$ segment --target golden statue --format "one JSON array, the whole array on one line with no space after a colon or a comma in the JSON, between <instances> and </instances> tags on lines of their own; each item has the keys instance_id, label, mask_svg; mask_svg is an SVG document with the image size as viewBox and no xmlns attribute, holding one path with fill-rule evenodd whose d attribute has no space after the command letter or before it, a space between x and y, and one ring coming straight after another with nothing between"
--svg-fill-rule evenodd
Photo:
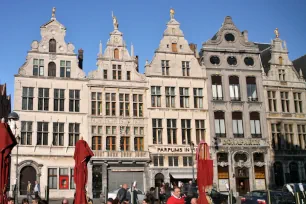
<instances>
[{"instance_id":1,"label":"golden statue","mask_svg":"<svg viewBox=\"0 0 306 204\"><path fill-rule=\"evenodd\" d=\"M115 30L118 30L119 25L117 20L116 16L113 15L113 13L112 11L113 25Z\"/></svg>"},{"instance_id":2,"label":"golden statue","mask_svg":"<svg viewBox=\"0 0 306 204\"><path fill-rule=\"evenodd\" d=\"M55 17L56 8L54 6L52 9L52 18L56 18Z\"/></svg>"},{"instance_id":3,"label":"golden statue","mask_svg":"<svg viewBox=\"0 0 306 204\"><path fill-rule=\"evenodd\" d=\"M274 32L276 36L276 38L279 38L279 32L277 27L274 31Z\"/></svg>"},{"instance_id":4,"label":"golden statue","mask_svg":"<svg viewBox=\"0 0 306 204\"><path fill-rule=\"evenodd\" d=\"M174 19L174 16L175 12L173 8L171 8L170 11L170 18L173 19Z\"/></svg>"}]
</instances>

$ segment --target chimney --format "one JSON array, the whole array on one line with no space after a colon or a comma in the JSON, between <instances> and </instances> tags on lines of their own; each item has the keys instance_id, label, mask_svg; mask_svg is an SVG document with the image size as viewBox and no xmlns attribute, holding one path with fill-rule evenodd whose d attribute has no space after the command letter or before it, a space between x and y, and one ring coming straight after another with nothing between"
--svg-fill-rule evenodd
<instances>
[{"instance_id":1,"label":"chimney","mask_svg":"<svg viewBox=\"0 0 306 204\"><path fill-rule=\"evenodd\" d=\"M248 31L246 30L242 32L243 36L244 36L245 42L248 42Z\"/></svg>"},{"instance_id":2,"label":"chimney","mask_svg":"<svg viewBox=\"0 0 306 204\"><path fill-rule=\"evenodd\" d=\"M139 64L138 55L136 55L135 60L137 65L136 68L137 72L139 72Z\"/></svg>"},{"instance_id":3,"label":"chimney","mask_svg":"<svg viewBox=\"0 0 306 204\"><path fill-rule=\"evenodd\" d=\"M81 47L78 51L78 61L79 59L78 65L80 69L83 69L83 52L84 52Z\"/></svg>"},{"instance_id":4,"label":"chimney","mask_svg":"<svg viewBox=\"0 0 306 204\"><path fill-rule=\"evenodd\" d=\"M189 46L190 48L193 52L195 57L198 58L197 47L197 45L192 43L190 43Z\"/></svg>"}]
</instances>

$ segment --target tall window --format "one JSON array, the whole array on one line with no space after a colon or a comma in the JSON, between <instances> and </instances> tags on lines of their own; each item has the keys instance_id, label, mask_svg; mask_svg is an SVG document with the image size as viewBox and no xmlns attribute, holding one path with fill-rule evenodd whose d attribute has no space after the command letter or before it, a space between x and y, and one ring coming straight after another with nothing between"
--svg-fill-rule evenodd
<instances>
[{"instance_id":1,"label":"tall window","mask_svg":"<svg viewBox=\"0 0 306 204\"><path fill-rule=\"evenodd\" d=\"M285 81L286 80L285 75L285 70L281 69L278 70L279 76L279 80L281 81Z\"/></svg>"},{"instance_id":2,"label":"tall window","mask_svg":"<svg viewBox=\"0 0 306 204\"><path fill-rule=\"evenodd\" d=\"M168 156L168 163L169 167L178 166L178 156Z\"/></svg>"},{"instance_id":3,"label":"tall window","mask_svg":"<svg viewBox=\"0 0 306 204\"><path fill-rule=\"evenodd\" d=\"M22 98L22 110L33 110L33 99L34 95L33 94L34 88L30 87L23 87Z\"/></svg>"},{"instance_id":4,"label":"tall window","mask_svg":"<svg viewBox=\"0 0 306 204\"><path fill-rule=\"evenodd\" d=\"M186 156L184 156L183 159L183 165L184 167L191 166L192 166L192 157Z\"/></svg>"},{"instance_id":5,"label":"tall window","mask_svg":"<svg viewBox=\"0 0 306 204\"><path fill-rule=\"evenodd\" d=\"M164 156L153 156L153 162L154 166L164 166Z\"/></svg>"},{"instance_id":6,"label":"tall window","mask_svg":"<svg viewBox=\"0 0 306 204\"><path fill-rule=\"evenodd\" d=\"M113 74L113 80L117 80L115 79L120 80L122 79L122 76L121 65L117 65L113 64L112 66L113 68L113 72L112 70Z\"/></svg>"},{"instance_id":7,"label":"tall window","mask_svg":"<svg viewBox=\"0 0 306 204\"><path fill-rule=\"evenodd\" d=\"M143 117L143 95L141 94L133 94L133 116L136 117Z\"/></svg>"},{"instance_id":8,"label":"tall window","mask_svg":"<svg viewBox=\"0 0 306 204\"><path fill-rule=\"evenodd\" d=\"M170 68L169 64L169 60L163 60L161 61L162 71L162 75L167 75L168 77L169 73L169 68Z\"/></svg>"},{"instance_id":9,"label":"tall window","mask_svg":"<svg viewBox=\"0 0 306 204\"><path fill-rule=\"evenodd\" d=\"M68 168L59 168L59 177L62 178L60 177L65 177L69 178L69 172ZM64 184L65 185L61 185L60 184L59 189L69 189L69 186ZM61 180L58 181L61 182Z\"/></svg>"},{"instance_id":10,"label":"tall window","mask_svg":"<svg viewBox=\"0 0 306 204\"><path fill-rule=\"evenodd\" d=\"M284 141L285 139L285 148L288 149L293 149L294 145L294 141L293 134L294 136L293 129L293 125L291 124L284 124L285 136Z\"/></svg>"},{"instance_id":11,"label":"tall window","mask_svg":"<svg viewBox=\"0 0 306 204\"><path fill-rule=\"evenodd\" d=\"M65 90L63 89L54 89L54 111L64 111L65 94Z\"/></svg>"},{"instance_id":12,"label":"tall window","mask_svg":"<svg viewBox=\"0 0 306 204\"><path fill-rule=\"evenodd\" d=\"M183 76L190 76L190 62L188 61L182 61L182 72Z\"/></svg>"},{"instance_id":13,"label":"tall window","mask_svg":"<svg viewBox=\"0 0 306 204\"><path fill-rule=\"evenodd\" d=\"M115 116L116 114L116 93L106 93L105 97L106 103L106 115L109 116Z\"/></svg>"},{"instance_id":14,"label":"tall window","mask_svg":"<svg viewBox=\"0 0 306 204\"><path fill-rule=\"evenodd\" d=\"M279 150L283 148L281 136L281 126L282 125L273 123L274 124L271 124L272 140L272 148L276 150Z\"/></svg>"},{"instance_id":15,"label":"tall window","mask_svg":"<svg viewBox=\"0 0 306 204\"><path fill-rule=\"evenodd\" d=\"M69 112L80 112L80 90L69 90Z\"/></svg>"},{"instance_id":16,"label":"tall window","mask_svg":"<svg viewBox=\"0 0 306 204\"><path fill-rule=\"evenodd\" d=\"M260 120L260 114L257 112L251 112L250 115L250 120L251 134L253 138L257 138L261 137L261 133Z\"/></svg>"},{"instance_id":17,"label":"tall window","mask_svg":"<svg viewBox=\"0 0 306 204\"><path fill-rule=\"evenodd\" d=\"M72 167L70 170L70 176L71 174L70 181L70 189L75 189L74 176L74 170Z\"/></svg>"},{"instance_id":18,"label":"tall window","mask_svg":"<svg viewBox=\"0 0 306 204\"><path fill-rule=\"evenodd\" d=\"M23 145L32 145L32 126L33 122L31 121L21 121L21 137L20 144Z\"/></svg>"},{"instance_id":19,"label":"tall window","mask_svg":"<svg viewBox=\"0 0 306 204\"><path fill-rule=\"evenodd\" d=\"M222 80L221 76L215 76L217 75L213 76L212 77L212 92L213 100L223 100L222 84Z\"/></svg>"},{"instance_id":20,"label":"tall window","mask_svg":"<svg viewBox=\"0 0 306 204\"><path fill-rule=\"evenodd\" d=\"M289 99L288 94L289 96L288 92L280 92L281 96L282 112L290 112L289 105Z\"/></svg>"},{"instance_id":21,"label":"tall window","mask_svg":"<svg viewBox=\"0 0 306 204\"><path fill-rule=\"evenodd\" d=\"M116 149L116 137L114 136L107 136L106 139L106 150L111 151L115 151Z\"/></svg>"},{"instance_id":22,"label":"tall window","mask_svg":"<svg viewBox=\"0 0 306 204\"><path fill-rule=\"evenodd\" d=\"M57 189L57 168L48 168L48 185L50 189Z\"/></svg>"},{"instance_id":23,"label":"tall window","mask_svg":"<svg viewBox=\"0 0 306 204\"><path fill-rule=\"evenodd\" d=\"M52 144L55 146L64 146L64 123L59 123L55 122L57 123L53 123L53 140Z\"/></svg>"},{"instance_id":24,"label":"tall window","mask_svg":"<svg viewBox=\"0 0 306 204\"><path fill-rule=\"evenodd\" d=\"M218 111L219 112L214 112L215 124L215 131L216 137L226 137L225 121L224 112Z\"/></svg>"},{"instance_id":25,"label":"tall window","mask_svg":"<svg viewBox=\"0 0 306 204\"><path fill-rule=\"evenodd\" d=\"M180 107L183 108L189 108L189 88L180 88L182 87L179 88L180 92Z\"/></svg>"},{"instance_id":26,"label":"tall window","mask_svg":"<svg viewBox=\"0 0 306 204\"><path fill-rule=\"evenodd\" d=\"M103 70L103 79L107 79L108 78L107 75L108 75L107 70Z\"/></svg>"},{"instance_id":27,"label":"tall window","mask_svg":"<svg viewBox=\"0 0 306 204\"><path fill-rule=\"evenodd\" d=\"M177 144L177 130L176 119L167 119L167 136L168 144Z\"/></svg>"},{"instance_id":28,"label":"tall window","mask_svg":"<svg viewBox=\"0 0 306 204\"><path fill-rule=\"evenodd\" d=\"M205 141L205 120L195 120L196 128L196 143L199 144L201 140Z\"/></svg>"},{"instance_id":29,"label":"tall window","mask_svg":"<svg viewBox=\"0 0 306 204\"><path fill-rule=\"evenodd\" d=\"M100 92L92 92L91 95L91 109L92 111L91 110L92 115L102 115L102 93Z\"/></svg>"},{"instance_id":30,"label":"tall window","mask_svg":"<svg viewBox=\"0 0 306 204\"><path fill-rule=\"evenodd\" d=\"M187 119L183 119L181 120L182 134L182 144L190 144L191 142L191 120Z\"/></svg>"},{"instance_id":31,"label":"tall window","mask_svg":"<svg viewBox=\"0 0 306 204\"><path fill-rule=\"evenodd\" d=\"M131 71L127 71L126 74L127 80L131 80Z\"/></svg>"},{"instance_id":32,"label":"tall window","mask_svg":"<svg viewBox=\"0 0 306 204\"><path fill-rule=\"evenodd\" d=\"M162 119L152 119L153 135L153 144L162 144Z\"/></svg>"},{"instance_id":33,"label":"tall window","mask_svg":"<svg viewBox=\"0 0 306 204\"><path fill-rule=\"evenodd\" d=\"M298 113L303 113L302 100L301 93L296 93L298 92L294 93L293 92L294 98L295 112Z\"/></svg>"},{"instance_id":34,"label":"tall window","mask_svg":"<svg viewBox=\"0 0 306 204\"><path fill-rule=\"evenodd\" d=\"M232 101L239 101L241 100L239 86L239 77L237 76L230 76L229 79L229 85L230 97Z\"/></svg>"},{"instance_id":35,"label":"tall window","mask_svg":"<svg viewBox=\"0 0 306 204\"><path fill-rule=\"evenodd\" d=\"M114 137L117 133L117 127L115 126L106 126L106 135L114 135Z\"/></svg>"},{"instance_id":36,"label":"tall window","mask_svg":"<svg viewBox=\"0 0 306 204\"><path fill-rule=\"evenodd\" d=\"M129 151L130 149L130 137L128 136L121 136L120 139L120 150L123 151Z\"/></svg>"},{"instance_id":37,"label":"tall window","mask_svg":"<svg viewBox=\"0 0 306 204\"><path fill-rule=\"evenodd\" d=\"M49 42L49 52L56 52L56 40L54 39L50 39Z\"/></svg>"},{"instance_id":38,"label":"tall window","mask_svg":"<svg viewBox=\"0 0 306 204\"><path fill-rule=\"evenodd\" d=\"M67 61L61 60L60 63L60 77L65 77L70 78L71 74L71 61Z\"/></svg>"},{"instance_id":39,"label":"tall window","mask_svg":"<svg viewBox=\"0 0 306 204\"><path fill-rule=\"evenodd\" d=\"M279 57L279 64L282 65L283 65L283 59L280 55Z\"/></svg>"},{"instance_id":40,"label":"tall window","mask_svg":"<svg viewBox=\"0 0 306 204\"><path fill-rule=\"evenodd\" d=\"M299 146L301 150L302 149L305 150L306 148L306 126L304 125L297 125L298 133Z\"/></svg>"},{"instance_id":41,"label":"tall window","mask_svg":"<svg viewBox=\"0 0 306 204\"><path fill-rule=\"evenodd\" d=\"M114 59L117 59L118 61L119 57L119 51L116 47L116 49L114 49Z\"/></svg>"},{"instance_id":42,"label":"tall window","mask_svg":"<svg viewBox=\"0 0 306 204\"><path fill-rule=\"evenodd\" d=\"M55 77L56 77L56 64L53 62L49 62L48 67L48 76Z\"/></svg>"},{"instance_id":43,"label":"tall window","mask_svg":"<svg viewBox=\"0 0 306 204\"><path fill-rule=\"evenodd\" d=\"M39 88L38 91L38 110L48 111L49 109L49 89L47 88Z\"/></svg>"},{"instance_id":44,"label":"tall window","mask_svg":"<svg viewBox=\"0 0 306 204\"><path fill-rule=\"evenodd\" d=\"M276 95L276 91L267 91L268 95L269 109L270 112L276 112L277 110L277 102Z\"/></svg>"},{"instance_id":45,"label":"tall window","mask_svg":"<svg viewBox=\"0 0 306 204\"><path fill-rule=\"evenodd\" d=\"M194 108L203 108L203 89L201 88L195 88L193 89L194 95Z\"/></svg>"},{"instance_id":46,"label":"tall window","mask_svg":"<svg viewBox=\"0 0 306 204\"><path fill-rule=\"evenodd\" d=\"M123 116L128 117L130 114L130 101L129 96L131 95L127 94L121 94L120 92L119 97L119 101L120 105L119 103L120 109L120 116Z\"/></svg>"},{"instance_id":47,"label":"tall window","mask_svg":"<svg viewBox=\"0 0 306 204\"><path fill-rule=\"evenodd\" d=\"M247 93L248 101L258 101L257 91L256 86L256 78L254 77L248 77L246 78L247 86Z\"/></svg>"},{"instance_id":48,"label":"tall window","mask_svg":"<svg viewBox=\"0 0 306 204\"><path fill-rule=\"evenodd\" d=\"M172 52L177 52L177 43L172 43Z\"/></svg>"},{"instance_id":49,"label":"tall window","mask_svg":"<svg viewBox=\"0 0 306 204\"><path fill-rule=\"evenodd\" d=\"M78 123L69 123L69 146L75 146L76 142L79 140L80 132L80 124Z\"/></svg>"},{"instance_id":50,"label":"tall window","mask_svg":"<svg viewBox=\"0 0 306 204\"><path fill-rule=\"evenodd\" d=\"M159 86L151 86L151 103L152 107L161 107L161 87Z\"/></svg>"},{"instance_id":51,"label":"tall window","mask_svg":"<svg viewBox=\"0 0 306 204\"><path fill-rule=\"evenodd\" d=\"M92 137L92 149L95 150L102 150L102 126L92 126L92 131L91 131L93 136Z\"/></svg>"},{"instance_id":52,"label":"tall window","mask_svg":"<svg viewBox=\"0 0 306 204\"><path fill-rule=\"evenodd\" d=\"M175 108L175 87L165 87L166 101L166 107Z\"/></svg>"},{"instance_id":53,"label":"tall window","mask_svg":"<svg viewBox=\"0 0 306 204\"><path fill-rule=\"evenodd\" d=\"M134 150L137 151L144 151L144 127L134 127Z\"/></svg>"},{"instance_id":54,"label":"tall window","mask_svg":"<svg viewBox=\"0 0 306 204\"><path fill-rule=\"evenodd\" d=\"M37 122L37 145L48 145L48 123L46 122Z\"/></svg>"},{"instance_id":55,"label":"tall window","mask_svg":"<svg viewBox=\"0 0 306 204\"><path fill-rule=\"evenodd\" d=\"M243 125L242 116L242 112L233 112L232 115L233 131L234 138L235 137L240 138L244 136Z\"/></svg>"},{"instance_id":56,"label":"tall window","mask_svg":"<svg viewBox=\"0 0 306 204\"><path fill-rule=\"evenodd\" d=\"M44 76L44 59L33 59L33 76Z\"/></svg>"}]
</instances>

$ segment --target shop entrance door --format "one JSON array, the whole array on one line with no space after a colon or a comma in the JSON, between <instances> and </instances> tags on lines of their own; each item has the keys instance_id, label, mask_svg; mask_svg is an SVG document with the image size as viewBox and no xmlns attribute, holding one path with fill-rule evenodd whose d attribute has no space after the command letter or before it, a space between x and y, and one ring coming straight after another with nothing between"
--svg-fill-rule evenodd
<instances>
[{"instance_id":1,"label":"shop entrance door","mask_svg":"<svg viewBox=\"0 0 306 204\"><path fill-rule=\"evenodd\" d=\"M239 196L245 195L246 193L250 191L249 179L249 175L248 173L249 169L247 168L236 168L235 174L236 176L236 190L239 194Z\"/></svg>"}]
</instances>

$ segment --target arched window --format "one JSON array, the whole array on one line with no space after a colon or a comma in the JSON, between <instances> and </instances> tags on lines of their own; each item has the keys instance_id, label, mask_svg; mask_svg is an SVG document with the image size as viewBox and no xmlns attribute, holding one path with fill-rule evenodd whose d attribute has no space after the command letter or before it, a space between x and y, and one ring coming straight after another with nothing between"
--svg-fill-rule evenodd
<instances>
[{"instance_id":1,"label":"arched window","mask_svg":"<svg viewBox=\"0 0 306 204\"><path fill-rule=\"evenodd\" d=\"M283 65L283 59L280 55L279 57L279 64L282 65Z\"/></svg>"},{"instance_id":2,"label":"arched window","mask_svg":"<svg viewBox=\"0 0 306 204\"><path fill-rule=\"evenodd\" d=\"M56 64L54 62L50 62L48 65L48 76L55 77L56 75Z\"/></svg>"},{"instance_id":3,"label":"arched window","mask_svg":"<svg viewBox=\"0 0 306 204\"><path fill-rule=\"evenodd\" d=\"M56 52L56 40L55 39L51 39L49 42L49 52Z\"/></svg>"},{"instance_id":4,"label":"arched window","mask_svg":"<svg viewBox=\"0 0 306 204\"><path fill-rule=\"evenodd\" d=\"M274 173L275 185L278 186L283 186L284 184L283 166L282 163L278 162L275 162L274 165Z\"/></svg>"},{"instance_id":5,"label":"arched window","mask_svg":"<svg viewBox=\"0 0 306 204\"><path fill-rule=\"evenodd\" d=\"M119 59L119 51L116 47L116 49L114 49L114 57L115 59Z\"/></svg>"},{"instance_id":6,"label":"arched window","mask_svg":"<svg viewBox=\"0 0 306 204\"><path fill-rule=\"evenodd\" d=\"M239 77L237 76L229 76L229 88L231 101L240 101L241 99L240 94L239 81Z\"/></svg>"}]
</instances>

